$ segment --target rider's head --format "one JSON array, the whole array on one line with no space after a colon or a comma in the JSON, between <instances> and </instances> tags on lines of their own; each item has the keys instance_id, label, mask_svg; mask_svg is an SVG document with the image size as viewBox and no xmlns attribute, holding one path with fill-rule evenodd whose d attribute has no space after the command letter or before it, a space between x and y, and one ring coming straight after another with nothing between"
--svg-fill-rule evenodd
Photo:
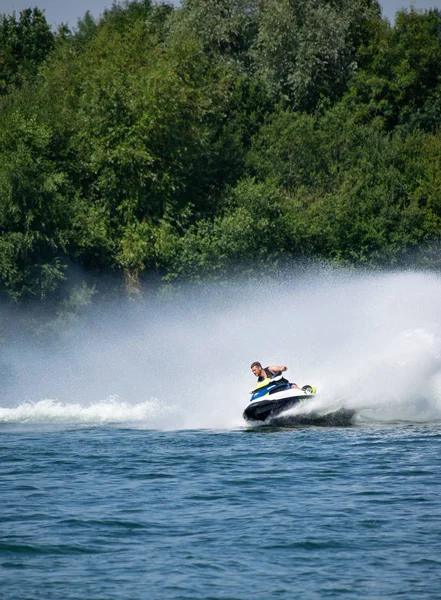
<instances>
[{"instance_id":1,"label":"rider's head","mask_svg":"<svg viewBox=\"0 0 441 600\"><path fill-rule=\"evenodd\" d=\"M253 373L256 377L259 377L263 368L260 362L256 361L251 364L251 369Z\"/></svg>"}]
</instances>

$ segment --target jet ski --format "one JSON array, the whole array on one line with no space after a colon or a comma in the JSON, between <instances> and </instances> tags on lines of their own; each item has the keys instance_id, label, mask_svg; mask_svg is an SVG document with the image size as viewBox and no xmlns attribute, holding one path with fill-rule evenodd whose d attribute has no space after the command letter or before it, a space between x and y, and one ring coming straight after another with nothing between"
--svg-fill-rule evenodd
<instances>
[{"instance_id":1,"label":"jet ski","mask_svg":"<svg viewBox=\"0 0 441 600\"><path fill-rule=\"evenodd\" d=\"M251 393L250 403L243 413L243 418L248 421L258 421L263 422L278 416L283 412L302 402L314 398L316 391L316 387L309 385L305 385L302 389L296 388L292 388L290 383L281 375L272 378L268 378L258 383Z\"/></svg>"}]
</instances>

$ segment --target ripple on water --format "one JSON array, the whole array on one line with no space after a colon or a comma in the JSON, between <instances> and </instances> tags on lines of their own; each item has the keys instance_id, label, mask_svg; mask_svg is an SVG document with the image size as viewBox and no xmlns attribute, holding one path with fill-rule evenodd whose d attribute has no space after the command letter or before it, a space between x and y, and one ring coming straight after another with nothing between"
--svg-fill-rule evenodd
<instances>
[{"instance_id":1,"label":"ripple on water","mask_svg":"<svg viewBox=\"0 0 441 600\"><path fill-rule=\"evenodd\" d=\"M200 431L161 432L111 429L34 433L2 433L1 454L5 471L2 481L2 510L0 556L3 592L8 598L83 599L98 597L178 599L293 598L358 598L413 597L439 598L438 570L441 553L441 487L439 445L440 430L435 427L401 427L379 428L273 430L269 432L227 431L222 432Z\"/></svg>"}]
</instances>

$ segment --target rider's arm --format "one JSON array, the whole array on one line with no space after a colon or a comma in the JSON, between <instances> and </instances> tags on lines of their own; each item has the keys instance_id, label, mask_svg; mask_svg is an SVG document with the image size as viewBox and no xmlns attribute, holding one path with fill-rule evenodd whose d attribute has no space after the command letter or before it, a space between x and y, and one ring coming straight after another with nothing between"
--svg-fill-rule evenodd
<instances>
[{"instance_id":1,"label":"rider's arm","mask_svg":"<svg viewBox=\"0 0 441 600\"><path fill-rule=\"evenodd\" d=\"M272 372L272 373L283 372L287 370L287 367L285 366L270 366L266 368Z\"/></svg>"}]
</instances>

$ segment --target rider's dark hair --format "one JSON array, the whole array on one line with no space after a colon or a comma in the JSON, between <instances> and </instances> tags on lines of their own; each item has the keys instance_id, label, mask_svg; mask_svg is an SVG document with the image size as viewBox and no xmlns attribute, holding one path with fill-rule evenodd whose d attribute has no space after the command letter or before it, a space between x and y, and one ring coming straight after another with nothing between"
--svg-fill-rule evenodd
<instances>
[{"instance_id":1,"label":"rider's dark hair","mask_svg":"<svg viewBox=\"0 0 441 600\"><path fill-rule=\"evenodd\" d=\"M256 361L252 363L250 368L252 369L252 368L257 366L258 367L262 368L262 366L260 362Z\"/></svg>"}]
</instances>

